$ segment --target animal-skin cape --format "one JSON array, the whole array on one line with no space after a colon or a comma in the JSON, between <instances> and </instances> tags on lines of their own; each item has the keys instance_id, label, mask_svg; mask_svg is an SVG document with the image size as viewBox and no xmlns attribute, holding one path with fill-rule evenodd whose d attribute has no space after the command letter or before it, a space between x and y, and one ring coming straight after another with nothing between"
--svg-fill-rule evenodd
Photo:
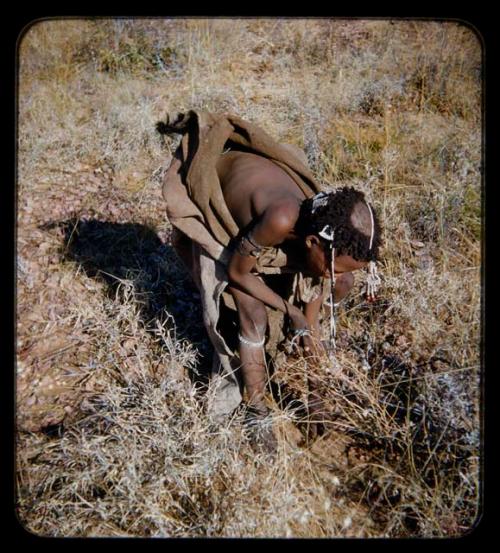
<instances>
[{"instance_id":1,"label":"animal-skin cape","mask_svg":"<svg viewBox=\"0 0 500 553\"><path fill-rule=\"evenodd\" d=\"M194 281L199 288L203 306L204 323L215 350L212 377L211 413L215 418L231 413L241 401L241 385L238 374L239 360L236 349L230 347L218 328L221 310L220 299L231 309L235 309L231 295L223 292L228 283L226 267L231 254L227 247L240 231L225 203L216 169L217 159L228 149L249 151L270 159L288 173L308 198L321 190L307 165L307 159L301 148L288 144L278 143L259 127L234 115L190 111L157 124L158 132L165 134L182 134L181 142L164 176L162 193L166 203L167 216L177 233L188 237L191 241L193 265L188 268ZM298 270L288 265L286 256L282 250L272 247L264 249L258 260L255 270L260 275L291 273L295 275L288 299L295 302L309 302L325 291L326 282L319 278L304 277ZM266 345L267 353L274 354L277 343L283 338L283 314L268 308L269 324L269 335Z\"/></svg>"}]
</instances>

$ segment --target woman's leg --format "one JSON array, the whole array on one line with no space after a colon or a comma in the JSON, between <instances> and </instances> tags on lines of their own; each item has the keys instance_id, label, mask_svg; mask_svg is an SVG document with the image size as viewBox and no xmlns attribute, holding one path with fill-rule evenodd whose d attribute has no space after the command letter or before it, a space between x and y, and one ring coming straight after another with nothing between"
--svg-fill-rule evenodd
<instances>
[{"instance_id":1,"label":"woman's leg","mask_svg":"<svg viewBox=\"0 0 500 553\"><path fill-rule=\"evenodd\" d=\"M178 256L191 276L193 276L194 266L193 256L192 252L192 248L193 242L188 236L178 229L174 227L171 240L172 245Z\"/></svg>"},{"instance_id":2,"label":"woman's leg","mask_svg":"<svg viewBox=\"0 0 500 553\"><path fill-rule=\"evenodd\" d=\"M227 288L233 296L237 308L239 320L239 333L240 337L239 348L242 375L249 405L262 414L267 411L264 401L265 390L268 378L266 370L264 344L267 326L267 315L265 306L262 302L243 292L232 287Z\"/></svg>"}]
</instances>

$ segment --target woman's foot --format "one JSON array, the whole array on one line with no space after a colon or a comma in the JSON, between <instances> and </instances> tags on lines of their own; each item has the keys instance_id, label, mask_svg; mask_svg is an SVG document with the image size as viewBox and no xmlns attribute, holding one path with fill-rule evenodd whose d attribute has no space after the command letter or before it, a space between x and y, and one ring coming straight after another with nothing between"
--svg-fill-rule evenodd
<instances>
[{"instance_id":1,"label":"woman's foot","mask_svg":"<svg viewBox=\"0 0 500 553\"><path fill-rule=\"evenodd\" d=\"M257 453L265 453L269 455L274 455L277 450L277 441L272 428L273 425L270 411L267 407L260 405L256 406L250 405L246 408L244 423L246 432L253 450Z\"/></svg>"}]
</instances>

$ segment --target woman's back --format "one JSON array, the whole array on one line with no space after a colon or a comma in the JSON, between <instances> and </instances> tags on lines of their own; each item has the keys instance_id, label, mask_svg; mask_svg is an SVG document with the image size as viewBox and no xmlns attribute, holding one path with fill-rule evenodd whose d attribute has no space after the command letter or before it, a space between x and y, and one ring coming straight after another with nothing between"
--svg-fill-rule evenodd
<instances>
[{"instance_id":1,"label":"woman's back","mask_svg":"<svg viewBox=\"0 0 500 553\"><path fill-rule=\"evenodd\" d=\"M221 155L216 167L225 201L235 221L240 228L246 227L250 222L263 213L271 205L295 198L299 205L306 197L291 177L281 168L269 159L249 152L230 151L225 154Z\"/></svg>"}]
</instances>

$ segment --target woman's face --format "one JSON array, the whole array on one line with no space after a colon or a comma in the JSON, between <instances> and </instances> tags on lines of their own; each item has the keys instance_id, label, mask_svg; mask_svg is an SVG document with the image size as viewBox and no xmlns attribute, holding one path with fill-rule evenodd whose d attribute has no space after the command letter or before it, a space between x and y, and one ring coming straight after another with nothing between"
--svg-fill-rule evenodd
<instances>
[{"instance_id":1,"label":"woman's face","mask_svg":"<svg viewBox=\"0 0 500 553\"><path fill-rule=\"evenodd\" d=\"M330 277L330 265L329 256L325 250L322 243L318 237L314 235L306 236L305 242L306 258L306 264L308 272L315 276L321 276ZM336 275L352 271L366 267L368 263L355 260L355 259L348 255L335 255L334 270Z\"/></svg>"}]
</instances>

